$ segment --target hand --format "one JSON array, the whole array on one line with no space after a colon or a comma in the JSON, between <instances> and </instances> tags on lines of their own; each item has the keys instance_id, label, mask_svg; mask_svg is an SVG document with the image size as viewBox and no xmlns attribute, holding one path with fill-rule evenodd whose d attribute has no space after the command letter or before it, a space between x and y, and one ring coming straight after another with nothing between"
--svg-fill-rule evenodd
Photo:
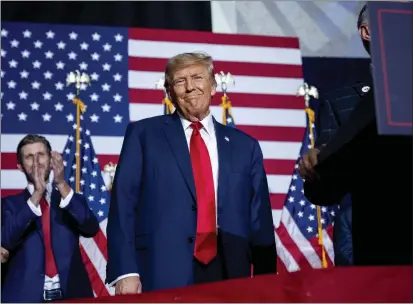
<instances>
[{"instance_id":1,"label":"hand","mask_svg":"<svg viewBox=\"0 0 413 304\"><path fill-rule=\"evenodd\" d=\"M5 263L7 262L9 257L9 253L8 250L4 249L6 248L1 247L1 252L0 250L1 256L1 263Z\"/></svg>"},{"instance_id":2,"label":"hand","mask_svg":"<svg viewBox=\"0 0 413 304\"><path fill-rule=\"evenodd\" d=\"M308 153L304 155L303 156L299 162L299 173L303 179L306 179L306 181L311 181L315 179L317 177L314 168L317 165L318 161L318 155L320 152L320 150L313 148L314 149L310 149Z\"/></svg>"},{"instance_id":3,"label":"hand","mask_svg":"<svg viewBox=\"0 0 413 304\"><path fill-rule=\"evenodd\" d=\"M62 184L64 181L65 183L64 174L64 166L62 157L58 152L54 151L52 151L51 154L51 168L53 169L54 173L54 178L53 182L57 185Z\"/></svg>"},{"instance_id":4,"label":"hand","mask_svg":"<svg viewBox=\"0 0 413 304\"><path fill-rule=\"evenodd\" d=\"M137 276L130 276L132 277L127 277L122 279L117 282L115 288L115 292L117 295L134 294L138 294L142 293L142 285L139 277Z\"/></svg>"},{"instance_id":5,"label":"hand","mask_svg":"<svg viewBox=\"0 0 413 304\"><path fill-rule=\"evenodd\" d=\"M32 171L33 173L33 181L35 192L41 196L42 196L46 189L45 173L46 171L44 167L39 166L38 158L37 154L34 160Z\"/></svg>"}]
</instances>

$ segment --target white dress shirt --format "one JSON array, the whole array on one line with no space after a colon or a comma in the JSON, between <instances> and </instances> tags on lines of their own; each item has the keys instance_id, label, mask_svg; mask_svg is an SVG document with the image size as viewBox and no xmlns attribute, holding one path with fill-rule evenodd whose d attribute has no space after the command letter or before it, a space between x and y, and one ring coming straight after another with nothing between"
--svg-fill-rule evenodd
<instances>
[{"instance_id":1,"label":"white dress shirt","mask_svg":"<svg viewBox=\"0 0 413 304\"><path fill-rule=\"evenodd\" d=\"M57 274L52 278L45 275L45 279L44 290L48 290L60 288L60 284L59 275ZM50 206L51 201L51 197L53 189L53 183L52 185L53 177L53 172L51 172L48 184L47 182L46 188L45 199ZM27 202L28 205L35 215L41 217L42 215L40 204L36 206L31 202L30 197ZM64 208L69 204L74 193L72 189L65 199L62 198L59 207ZM34 184L29 183L27 187L30 194L33 195L34 189Z\"/></svg>"},{"instance_id":2,"label":"white dress shirt","mask_svg":"<svg viewBox=\"0 0 413 304\"><path fill-rule=\"evenodd\" d=\"M218 155L217 142L214 123L211 111L204 119L200 121L204 127L200 131L201 136L205 143L210 157L213 175L215 194L215 202L216 206L215 210L217 210L217 196L218 182ZM190 141L192 134L193 130L190 126L192 122L188 121L180 115L181 122L184 130L189 151L190 149ZM133 276L140 276L136 273L131 273L120 276L109 285L112 286L116 284L121 279ZM217 217L217 211L216 212Z\"/></svg>"}]
</instances>

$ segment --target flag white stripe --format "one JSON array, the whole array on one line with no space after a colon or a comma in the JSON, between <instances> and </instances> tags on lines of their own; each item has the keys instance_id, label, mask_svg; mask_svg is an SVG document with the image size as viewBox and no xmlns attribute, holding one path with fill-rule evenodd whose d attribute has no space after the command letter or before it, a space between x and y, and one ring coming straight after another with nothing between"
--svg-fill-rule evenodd
<instances>
[{"instance_id":1,"label":"flag white stripe","mask_svg":"<svg viewBox=\"0 0 413 304\"><path fill-rule=\"evenodd\" d=\"M295 109L258 108L248 107L231 107L232 116L234 117L236 125L261 126L288 127L295 127L306 128L306 114L303 110ZM135 121L161 115L163 110L163 104L135 103L131 103L129 107L130 113L130 120ZM210 106L212 114L218 122L222 122L222 114L223 108L220 106Z\"/></svg>"},{"instance_id":2,"label":"flag white stripe","mask_svg":"<svg viewBox=\"0 0 413 304\"><path fill-rule=\"evenodd\" d=\"M101 221L99 225L100 225L100 228L105 236L106 237L107 237L106 232L107 225L108 219L106 218L105 220Z\"/></svg>"},{"instance_id":3,"label":"flag white stripe","mask_svg":"<svg viewBox=\"0 0 413 304\"><path fill-rule=\"evenodd\" d=\"M259 143L265 159L297 160L301 146L301 142L262 141L261 141ZM90 136L96 153L98 155L119 155L120 153L123 141L123 137L117 136ZM19 142L26 134L1 134L1 153L16 153L16 148ZM62 152L67 140L67 136L63 135L55 135L41 134L46 136L54 150Z\"/></svg>"},{"instance_id":4,"label":"flag white stripe","mask_svg":"<svg viewBox=\"0 0 413 304\"><path fill-rule=\"evenodd\" d=\"M230 93L237 93L260 94L283 95L291 95L296 96L298 88L302 85L303 81L301 78L262 77L235 75L236 82L235 85L230 87ZM164 76L164 72L160 71L159 72L145 71L134 71L130 70L128 73L128 85L130 89L155 89L155 84L160 78Z\"/></svg>"},{"instance_id":5,"label":"flag white stripe","mask_svg":"<svg viewBox=\"0 0 413 304\"><path fill-rule=\"evenodd\" d=\"M182 53L184 50L189 52L198 51L205 52L212 55L215 61L243 62L254 63L281 64L302 65L301 53L299 49L289 48L263 47L255 46L229 45L202 43L174 42L156 41L138 40L130 39L128 42L128 52L130 57L159 58L169 59L177 54Z\"/></svg>"},{"instance_id":6,"label":"flag white stripe","mask_svg":"<svg viewBox=\"0 0 413 304\"><path fill-rule=\"evenodd\" d=\"M17 189L15 190L23 189L27 186L27 182L24 174L18 170L2 169L1 172L1 189ZM288 175L267 175L269 190L270 188L270 193L277 193L284 194L288 192L288 188L290 184L291 177Z\"/></svg>"},{"instance_id":7,"label":"flag white stripe","mask_svg":"<svg viewBox=\"0 0 413 304\"><path fill-rule=\"evenodd\" d=\"M80 237L79 239L82 246L85 252L88 256L95 269L102 281L103 282L105 282L106 276L106 271L105 273L107 261L106 260L97 246L97 245L93 239L94 238L88 238ZM107 285L105 285L106 289L108 290L109 294L114 295L114 288L110 287Z\"/></svg>"},{"instance_id":8,"label":"flag white stripe","mask_svg":"<svg viewBox=\"0 0 413 304\"><path fill-rule=\"evenodd\" d=\"M281 218L282 209L272 209L272 213L273 223L275 228L278 228L280 224Z\"/></svg>"},{"instance_id":9,"label":"flag white stripe","mask_svg":"<svg viewBox=\"0 0 413 304\"><path fill-rule=\"evenodd\" d=\"M290 213L286 207L283 207L281 218L281 221L284 225L291 238L297 245L304 256L308 261L313 268L321 268L321 261L310 241L304 237L299 228L296 224Z\"/></svg>"},{"instance_id":10,"label":"flag white stripe","mask_svg":"<svg viewBox=\"0 0 413 304\"><path fill-rule=\"evenodd\" d=\"M335 259L334 250L333 242L331 239L329 235L325 229L323 229L323 243L324 247L326 250L327 254L332 262L334 263L334 257Z\"/></svg>"},{"instance_id":11,"label":"flag white stripe","mask_svg":"<svg viewBox=\"0 0 413 304\"><path fill-rule=\"evenodd\" d=\"M286 248L282 242L276 231L275 232L275 240L277 252L278 257L279 257L285 266L288 271L288 272L292 272L300 270L300 268L298 264L295 260L293 256L291 254Z\"/></svg>"}]
</instances>

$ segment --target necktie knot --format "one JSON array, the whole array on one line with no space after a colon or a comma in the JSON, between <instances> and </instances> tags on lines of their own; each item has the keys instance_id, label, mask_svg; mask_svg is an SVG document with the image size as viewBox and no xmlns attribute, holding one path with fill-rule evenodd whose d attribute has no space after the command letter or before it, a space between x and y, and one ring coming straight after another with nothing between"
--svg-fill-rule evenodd
<instances>
[{"instance_id":1,"label":"necktie knot","mask_svg":"<svg viewBox=\"0 0 413 304\"><path fill-rule=\"evenodd\" d=\"M190 126L194 131L197 130L195 131L200 131L203 127L202 123L198 121L196 122L192 122Z\"/></svg>"}]
</instances>

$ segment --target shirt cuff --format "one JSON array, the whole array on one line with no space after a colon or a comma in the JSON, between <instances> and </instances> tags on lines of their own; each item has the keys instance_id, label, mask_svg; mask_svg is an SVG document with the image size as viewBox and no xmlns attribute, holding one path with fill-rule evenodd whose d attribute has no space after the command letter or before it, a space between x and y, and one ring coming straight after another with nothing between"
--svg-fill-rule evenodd
<instances>
[{"instance_id":1,"label":"shirt cuff","mask_svg":"<svg viewBox=\"0 0 413 304\"><path fill-rule=\"evenodd\" d=\"M64 208L68 206L74 194L73 189L71 189L71 190L68 195L67 195L65 199L62 198L60 203L59 206L60 208Z\"/></svg>"},{"instance_id":2,"label":"shirt cuff","mask_svg":"<svg viewBox=\"0 0 413 304\"><path fill-rule=\"evenodd\" d=\"M127 274L120 276L115 280L108 285L111 287L113 287L116 283L122 279L129 277L136 276L140 277L139 276L139 274L137 273L129 273L131 274Z\"/></svg>"},{"instance_id":3,"label":"shirt cuff","mask_svg":"<svg viewBox=\"0 0 413 304\"><path fill-rule=\"evenodd\" d=\"M29 207L35 215L40 216L42 216L42 214L40 205L35 206L35 205L31 202L30 197L27 202L27 203Z\"/></svg>"}]
</instances>

